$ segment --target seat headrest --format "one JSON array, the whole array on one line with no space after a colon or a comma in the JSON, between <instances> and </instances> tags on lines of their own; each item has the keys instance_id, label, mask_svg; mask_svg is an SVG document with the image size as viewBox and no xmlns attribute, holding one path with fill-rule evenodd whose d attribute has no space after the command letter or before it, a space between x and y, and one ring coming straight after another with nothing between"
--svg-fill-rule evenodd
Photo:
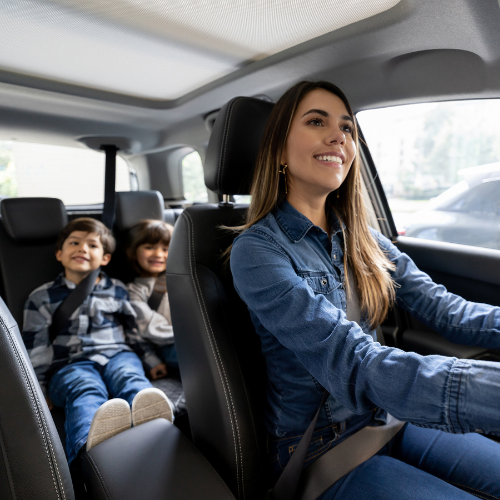
<instances>
[{"instance_id":1,"label":"seat headrest","mask_svg":"<svg viewBox=\"0 0 500 500\"><path fill-rule=\"evenodd\" d=\"M131 191L129 192L116 192L116 198L117 202L116 209L116 226L119 231L127 231L142 219L154 219L163 220L164 200L162 195L157 191Z\"/></svg>"},{"instance_id":2,"label":"seat headrest","mask_svg":"<svg viewBox=\"0 0 500 500\"><path fill-rule=\"evenodd\" d=\"M2 200L0 205L3 224L10 237L16 241L20 242L38 240L56 239L61 230L67 225L68 219L64 205L61 200L54 198L8 198Z\"/></svg>"},{"instance_id":3,"label":"seat headrest","mask_svg":"<svg viewBox=\"0 0 500 500\"><path fill-rule=\"evenodd\" d=\"M219 112L212 131L207 149L204 167L205 183L208 188L216 193L229 195L250 193L254 169L261 140L267 121L273 107L272 103L249 97L236 97L227 103Z\"/></svg>"}]
</instances>

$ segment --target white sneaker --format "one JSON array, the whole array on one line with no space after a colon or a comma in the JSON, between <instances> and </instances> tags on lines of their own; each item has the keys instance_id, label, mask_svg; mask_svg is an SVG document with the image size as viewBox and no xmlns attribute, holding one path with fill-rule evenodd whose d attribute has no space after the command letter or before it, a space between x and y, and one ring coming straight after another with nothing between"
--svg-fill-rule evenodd
<instances>
[{"instance_id":1,"label":"white sneaker","mask_svg":"<svg viewBox=\"0 0 500 500\"><path fill-rule=\"evenodd\" d=\"M173 405L164 392L156 388L146 388L137 393L132 403L132 419L133 427L157 418L163 418L173 423Z\"/></svg>"},{"instance_id":2,"label":"white sneaker","mask_svg":"<svg viewBox=\"0 0 500 500\"><path fill-rule=\"evenodd\" d=\"M131 428L131 418L130 407L127 401L117 398L107 401L99 407L92 420L87 440L86 450L88 451L98 444L119 433Z\"/></svg>"}]
</instances>

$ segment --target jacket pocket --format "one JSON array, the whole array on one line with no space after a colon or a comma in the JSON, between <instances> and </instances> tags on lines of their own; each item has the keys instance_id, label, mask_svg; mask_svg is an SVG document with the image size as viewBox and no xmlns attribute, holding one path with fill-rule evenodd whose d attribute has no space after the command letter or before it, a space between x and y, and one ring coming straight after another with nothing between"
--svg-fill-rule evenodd
<instances>
[{"instance_id":1,"label":"jacket pocket","mask_svg":"<svg viewBox=\"0 0 500 500\"><path fill-rule=\"evenodd\" d=\"M337 289L342 287L342 283L340 282L338 277L333 274L322 271L300 271L296 274L305 279L307 283L314 292L318 294L328 294Z\"/></svg>"}]
</instances>

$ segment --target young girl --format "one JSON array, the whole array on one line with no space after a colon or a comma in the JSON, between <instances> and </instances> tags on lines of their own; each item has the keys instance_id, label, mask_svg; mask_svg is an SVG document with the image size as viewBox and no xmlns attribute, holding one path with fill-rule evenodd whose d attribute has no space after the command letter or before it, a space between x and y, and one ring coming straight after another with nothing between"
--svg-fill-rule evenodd
<instances>
[{"instance_id":1,"label":"young girl","mask_svg":"<svg viewBox=\"0 0 500 500\"><path fill-rule=\"evenodd\" d=\"M167 375L167 368L178 370L178 365L168 297L166 286L166 263L173 227L163 221L146 219L136 224L130 231L127 253L128 258L138 275L136 279L128 285L130 301L137 315L137 323L141 337L149 341L155 346L156 360L148 360L148 365L158 367L152 376L153 380Z\"/></svg>"}]
</instances>

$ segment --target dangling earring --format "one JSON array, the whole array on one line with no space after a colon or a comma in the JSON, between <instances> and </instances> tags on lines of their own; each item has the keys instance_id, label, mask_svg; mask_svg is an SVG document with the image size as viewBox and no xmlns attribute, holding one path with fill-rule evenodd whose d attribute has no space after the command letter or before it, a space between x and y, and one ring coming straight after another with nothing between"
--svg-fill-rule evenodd
<instances>
[{"instance_id":1,"label":"dangling earring","mask_svg":"<svg viewBox=\"0 0 500 500\"><path fill-rule=\"evenodd\" d=\"M338 188L337 193L337 199L340 197L339 192L340 192L340 188Z\"/></svg>"},{"instance_id":2,"label":"dangling earring","mask_svg":"<svg viewBox=\"0 0 500 500\"><path fill-rule=\"evenodd\" d=\"M286 172L286 168L288 168L288 165L286 164L280 164L280 165L282 169L283 170L279 170L279 174L280 173L284 174L285 188L285 192L287 195L287 185Z\"/></svg>"}]
</instances>

